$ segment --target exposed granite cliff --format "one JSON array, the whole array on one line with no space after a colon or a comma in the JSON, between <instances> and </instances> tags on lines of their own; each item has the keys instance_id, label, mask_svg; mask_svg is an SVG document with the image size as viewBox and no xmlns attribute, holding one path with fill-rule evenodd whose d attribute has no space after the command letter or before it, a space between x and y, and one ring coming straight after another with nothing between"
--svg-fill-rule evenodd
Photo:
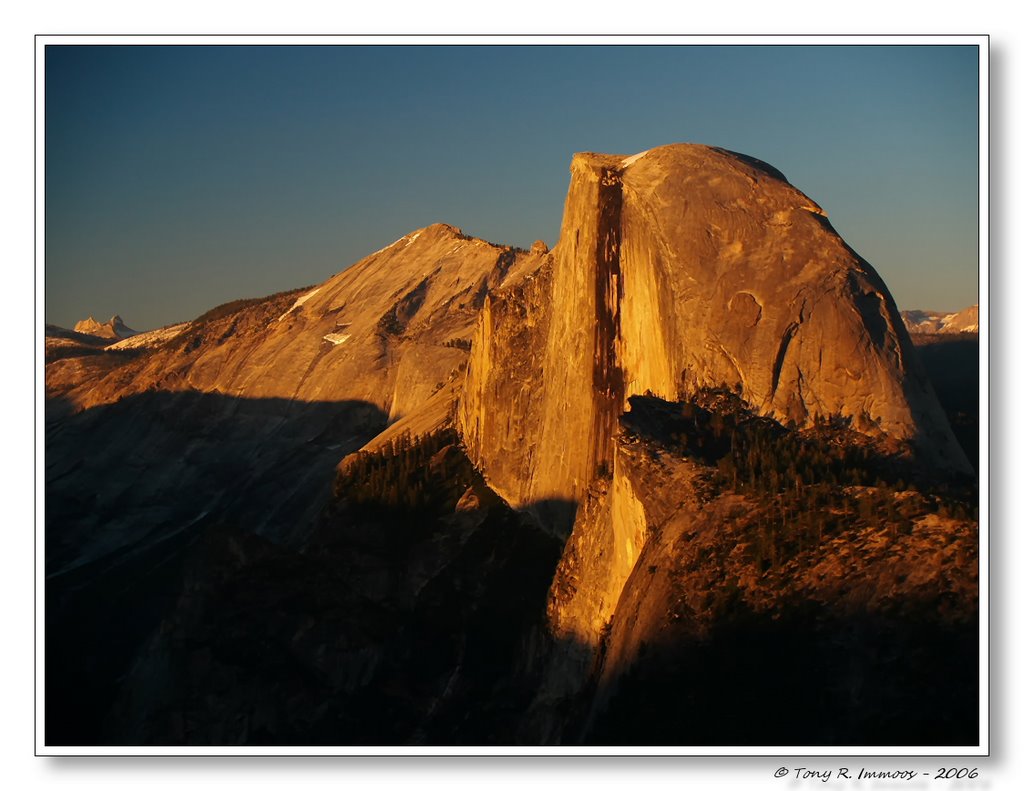
<instances>
[{"instance_id":1,"label":"exposed granite cliff","mask_svg":"<svg viewBox=\"0 0 1024 791\"><path fill-rule=\"evenodd\" d=\"M629 158L585 153L574 156L560 239L545 266L546 294L521 284L486 306L475 341L460 421L469 446L496 486L519 502L553 494L578 498L599 471L611 469L610 430L628 395L649 392L672 400L700 386L732 386L764 415L805 427L817 416L848 415L858 430L910 442L925 462L966 471L967 464L917 360L893 300L878 274L834 232L820 208L765 163L720 149L683 144L661 147ZM507 458L490 470L490 455L507 446L511 432L530 439L515 443L520 457L529 457L530 475L502 474ZM509 419L529 399L537 426ZM516 355L512 338L531 332L528 357Z\"/></svg>"},{"instance_id":2,"label":"exposed granite cliff","mask_svg":"<svg viewBox=\"0 0 1024 791\"><path fill-rule=\"evenodd\" d=\"M571 698L600 640L646 542L653 504L636 490L614 436L630 395L649 393L673 401L706 387L725 387L740 394L754 411L799 429L831 416L848 418L853 428L932 467L967 472L970 468L920 366L894 302L878 274L835 233L821 208L765 163L724 150L695 145L671 145L628 157L593 154L575 155L559 243L526 281L510 283L486 299L474 340L458 420L469 454L495 490L520 509L544 501L576 503L576 510L539 515L556 534L572 529L549 596L549 622L554 636L575 649L552 672L545 695L552 710Z\"/></svg>"}]
</instances>

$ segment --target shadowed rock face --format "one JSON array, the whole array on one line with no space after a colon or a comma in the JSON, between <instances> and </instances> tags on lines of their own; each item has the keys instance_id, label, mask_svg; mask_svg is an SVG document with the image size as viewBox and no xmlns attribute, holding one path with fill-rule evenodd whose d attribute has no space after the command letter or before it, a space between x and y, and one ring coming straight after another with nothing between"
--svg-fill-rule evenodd
<instances>
[{"instance_id":1,"label":"shadowed rock face","mask_svg":"<svg viewBox=\"0 0 1024 791\"><path fill-rule=\"evenodd\" d=\"M46 530L49 737L65 744L100 738L119 740L155 737L122 729L102 736L99 728L150 632L166 617L182 584L182 564L204 545L207 534L229 527L257 543L271 541L282 557L303 548L323 506L330 500L336 465L386 428L422 435L448 419L475 321L486 292L530 263L535 256L468 237L448 225L434 225L406 236L315 288L222 306L141 346L56 360L47 365ZM264 582L270 601L303 584L306 568L294 580ZM399 548L390 547L393 555L378 562L385 572L408 573ZM151 705L169 690L159 686L146 692L143 711L158 718ZM220 650L225 641L192 632L186 638ZM228 564L195 583L202 586L229 572ZM248 626L238 630L259 646L258 634ZM213 630L223 632L222 614L213 614Z\"/></svg>"}]
</instances>

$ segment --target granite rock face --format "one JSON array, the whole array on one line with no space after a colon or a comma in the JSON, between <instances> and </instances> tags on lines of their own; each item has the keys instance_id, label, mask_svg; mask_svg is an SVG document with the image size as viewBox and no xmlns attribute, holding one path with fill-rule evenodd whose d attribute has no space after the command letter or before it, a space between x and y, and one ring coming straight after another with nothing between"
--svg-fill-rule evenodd
<instances>
[{"instance_id":1,"label":"granite rock face","mask_svg":"<svg viewBox=\"0 0 1024 791\"><path fill-rule=\"evenodd\" d=\"M650 392L671 401L701 386L731 386L762 414L802 427L817 417L845 416L861 431L909 442L927 463L965 471L967 463L915 355L897 308L879 275L835 233L821 208L765 163L719 149L681 143L630 157L576 154L559 242L538 277L546 286L523 285L488 301L474 343L461 418L467 443L498 489L520 503L553 496L579 499L596 475L614 465L610 448L614 424L630 395ZM507 458L506 449L518 453L520 464ZM492 473L488 462L500 455Z\"/></svg>"},{"instance_id":2,"label":"granite rock face","mask_svg":"<svg viewBox=\"0 0 1024 791\"><path fill-rule=\"evenodd\" d=\"M538 503L564 502L564 510L536 514L556 535L570 534L549 595L547 620L555 637L576 649L553 668L538 704L554 710L572 698L599 643L647 540L657 507L632 484L631 461L615 438L631 395L651 394L674 402L703 387L725 387L737 393L759 414L800 429L832 415L847 419L855 430L878 438L936 468L966 472L969 467L917 359L894 301L877 273L839 238L822 209L769 165L742 155L699 145L671 145L628 157L586 153L574 156L559 242L522 281L511 281L486 298L473 343L458 420L467 451L495 491L517 508L536 509Z\"/></svg>"},{"instance_id":3,"label":"granite rock face","mask_svg":"<svg viewBox=\"0 0 1024 791\"><path fill-rule=\"evenodd\" d=\"M80 392L64 394L79 407L92 406L147 389L174 390L188 389L246 398L285 398L305 403L358 399L374 404L394 419L419 406L465 358L467 342L486 292L501 283L516 262L531 258L529 254L468 237L452 226L437 224L413 232L313 288L260 300L241 300L211 311L168 339L163 346L123 367L117 377L86 382Z\"/></svg>"}]
</instances>

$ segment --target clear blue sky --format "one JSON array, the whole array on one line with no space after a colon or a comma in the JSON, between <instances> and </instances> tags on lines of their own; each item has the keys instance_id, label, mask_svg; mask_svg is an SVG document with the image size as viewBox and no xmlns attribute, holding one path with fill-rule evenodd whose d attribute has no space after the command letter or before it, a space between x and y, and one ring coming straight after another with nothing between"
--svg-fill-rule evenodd
<instances>
[{"instance_id":1,"label":"clear blue sky","mask_svg":"<svg viewBox=\"0 0 1024 791\"><path fill-rule=\"evenodd\" d=\"M317 283L417 227L444 221L490 241L529 246L535 239L556 242L572 152L585 150L629 154L664 144L687 141L722 146L769 161L826 210L844 239L880 271L901 308L958 309L978 301L978 76L976 47L724 46L678 47L432 47L146 47L49 46L46 51L45 320L67 327L90 314L103 321L116 312L138 330L192 318L218 303Z\"/></svg>"}]
</instances>

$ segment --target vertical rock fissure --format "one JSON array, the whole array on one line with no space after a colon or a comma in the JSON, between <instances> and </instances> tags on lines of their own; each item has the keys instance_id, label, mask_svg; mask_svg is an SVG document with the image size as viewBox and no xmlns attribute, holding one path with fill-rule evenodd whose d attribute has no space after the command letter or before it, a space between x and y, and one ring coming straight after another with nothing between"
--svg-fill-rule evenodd
<instances>
[{"instance_id":1,"label":"vertical rock fissure","mask_svg":"<svg viewBox=\"0 0 1024 791\"><path fill-rule=\"evenodd\" d=\"M784 332L777 351L773 365L771 387L769 399L774 399L776 393L779 385L783 365L789 345L799 326L797 323L791 323Z\"/></svg>"},{"instance_id":2,"label":"vertical rock fissure","mask_svg":"<svg viewBox=\"0 0 1024 791\"><path fill-rule=\"evenodd\" d=\"M594 393L597 401L593 469L597 475L610 475L612 469L614 433L618 417L623 408L624 378L615 350L620 337L622 285L620 257L621 240L622 180L620 170L605 167L602 171L598 189L598 206L595 278L595 334L593 376Z\"/></svg>"}]
</instances>

